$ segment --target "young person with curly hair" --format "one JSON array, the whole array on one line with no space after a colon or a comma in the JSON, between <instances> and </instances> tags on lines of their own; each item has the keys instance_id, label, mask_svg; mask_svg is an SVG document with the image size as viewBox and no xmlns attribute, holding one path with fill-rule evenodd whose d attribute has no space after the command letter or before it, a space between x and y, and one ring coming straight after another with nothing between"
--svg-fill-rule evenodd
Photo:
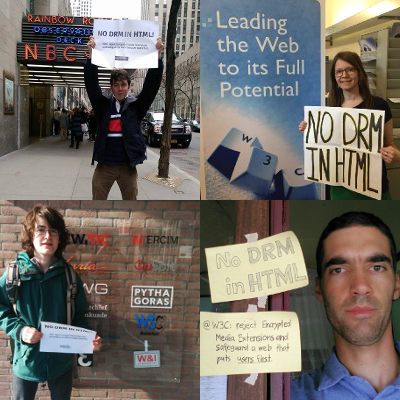
<instances>
[{"instance_id":1,"label":"young person with curly hair","mask_svg":"<svg viewBox=\"0 0 400 400\"><path fill-rule=\"evenodd\" d=\"M18 316L16 315L8 297L6 287L6 273L0 278L0 326L15 342L13 361L13 378L12 389L15 400L33 400L39 383L47 381L52 400L70 400L72 388L72 371L74 355L66 353L49 353L39 352L40 342L43 335L40 331L41 321L67 324L67 280L65 270L66 262L62 255L69 241L69 234L62 216L56 209L47 206L38 205L28 212L22 224L21 243L23 251L18 254L16 261L18 265L21 282L16 305ZM91 329L85 315L87 311L87 303L81 279L76 275L77 291L75 301L75 313L71 325ZM92 345L95 351L101 347L101 338L97 335Z\"/></svg>"}]
</instances>

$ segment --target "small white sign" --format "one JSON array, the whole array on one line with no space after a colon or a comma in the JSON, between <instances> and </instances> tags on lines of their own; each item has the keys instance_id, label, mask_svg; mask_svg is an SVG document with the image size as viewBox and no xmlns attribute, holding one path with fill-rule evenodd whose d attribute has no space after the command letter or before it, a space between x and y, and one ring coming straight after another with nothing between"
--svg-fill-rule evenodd
<instances>
[{"instance_id":1,"label":"small white sign","mask_svg":"<svg viewBox=\"0 0 400 400\"><path fill-rule=\"evenodd\" d=\"M141 368L160 367L160 351L158 350L155 350L151 351L147 351L149 352L141 351L135 351L134 354L134 367L137 368Z\"/></svg>"},{"instance_id":2,"label":"small white sign","mask_svg":"<svg viewBox=\"0 0 400 400\"><path fill-rule=\"evenodd\" d=\"M95 331L84 329L79 327L51 322L41 321L41 332L44 334L40 341L40 352L71 353L76 353L93 354L93 341L96 335Z\"/></svg>"},{"instance_id":3,"label":"small white sign","mask_svg":"<svg viewBox=\"0 0 400 400\"><path fill-rule=\"evenodd\" d=\"M193 254L193 247L191 246L180 246L179 251L179 258L192 258Z\"/></svg>"}]
</instances>

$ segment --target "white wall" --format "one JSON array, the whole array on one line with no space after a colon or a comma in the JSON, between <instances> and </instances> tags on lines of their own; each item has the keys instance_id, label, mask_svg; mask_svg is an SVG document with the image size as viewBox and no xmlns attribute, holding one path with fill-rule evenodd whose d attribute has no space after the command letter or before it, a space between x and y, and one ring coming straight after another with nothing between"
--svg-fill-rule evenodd
<instances>
[{"instance_id":1,"label":"white wall","mask_svg":"<svg viewBox=\"0 0 400 400\"><path fill-rule=\"evenodd\" d=\"M329 27L362 11L374 5L382 2L382 0L326 0L326 27ZM345 50L360 53L358 41L363 34L367 34L373 31L377 31L389 27L393 24L393 21L387 21L383 20L383 23L367 30L363 30L351 35L347 35L343 37L335 38L333 41L333 46L326 42L326 55L331 59L339 52Z\"/></svg>"},{"instance_id":2,"label":"white wall","mask_svg":"<svg viewBox=\"0 0 400 400\"><path fill-rule=\"evenodd\" d=\"M329 27L347 18L360 12L369 7L381 2L383 0L326 0L326 26Z\"/></svg>"}]
</instances>

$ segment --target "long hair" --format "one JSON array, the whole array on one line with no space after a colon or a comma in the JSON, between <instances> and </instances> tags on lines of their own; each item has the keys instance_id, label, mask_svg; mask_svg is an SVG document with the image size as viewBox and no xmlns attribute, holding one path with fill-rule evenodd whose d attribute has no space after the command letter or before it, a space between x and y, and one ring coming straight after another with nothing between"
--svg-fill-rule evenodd
<instances>
[{"instance_id":1,"label":"long hair","mask_svg":"<svg viewBox=\"0 0 400 400\"><path fill-rule=\"evenodd\" d=\"M62 215L55 209L49 206L43 205L36 205L32 210L27 213L22 223L21 240L22 248L26 251L31 259L34 255L34 250L33 241L37 217L41 217L46 220L50 228L55 229L59 232L59 244L55 254L56 258L60 258L66 247L69 242L69 232L66 227Z\"/></svg>"},{"instance_id":2,"label":"long hair","mask_svg":"<svg viewBox=\"0 0 400 400\"><path fill-rule=\"evenodd\" d=\"M340 52L334 57L330 73L331 88L328 101L328 105L332 107L341 107L341 105L344 101L343 90L337 85L335 77L335 67L336 63L339 59L348 63L354 67L358 73L360 94L363 99L365 103L365 108L372 109L373 105L373 98L369 88L367 75L363 66L360 57L356 53L347 51Z\"/></svg>"}]
</instances>

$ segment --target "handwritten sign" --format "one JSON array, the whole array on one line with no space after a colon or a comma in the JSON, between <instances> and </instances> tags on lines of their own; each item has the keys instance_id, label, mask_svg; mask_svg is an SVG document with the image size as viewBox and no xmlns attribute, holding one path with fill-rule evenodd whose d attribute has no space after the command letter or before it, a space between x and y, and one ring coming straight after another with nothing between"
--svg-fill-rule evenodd
<instances>
[{"instance_id":1,"label":"handwritten sign","mask_svg":"<svg viewBox=\"0 0 400 400\"><path fill-rule=\"evenodd\" d=\"M96 42L96 47L92 53L92 62L97 65L109 68L157 68L158 64L158 52L155 46L158 37L159 27L158 23L153 21L129 20L94 20L93 35Z\"/></svg>"},{"instance_id":2,"label":"handwritten sign","mask_svg":"<svg viewBox=\"0 0 400 400\"><path fill-rule=\"evenodd\" d=\"M384 111L328 107L305 107L305 119L308 124L304 136L305 179L310 181L326 183L333 186L343 186L353 191L375 199L381 199L382 158L379 151L383 145L384 127Z\"/></svg>"},{"instance_id":3,"label":"handwritten sign","mask_svg":"<svg viewBox=\"0 0 400 400\"><path fill-rule=\"evenodd\" d=\"M209 277L212 303L238 300L274 294L306 286L309 282L303 254L298 240L294 233L289 231L254 242L221 247L217 247L205 249Z\"/></svg>"},{"instance_id":4,"label":"handwritten sign","mask_svg":"<svg viewBox=\"0 0 400 400\"><path fill-rule=\"evenodd\" d=\"M301 347L299 321L295 312L267 312L245 313L211 313L201 312L200 317L200 350L201 354L200 365L200 376L232 374L282 372L292 372L301 370Z\"/></svg>"}]
</instances>

